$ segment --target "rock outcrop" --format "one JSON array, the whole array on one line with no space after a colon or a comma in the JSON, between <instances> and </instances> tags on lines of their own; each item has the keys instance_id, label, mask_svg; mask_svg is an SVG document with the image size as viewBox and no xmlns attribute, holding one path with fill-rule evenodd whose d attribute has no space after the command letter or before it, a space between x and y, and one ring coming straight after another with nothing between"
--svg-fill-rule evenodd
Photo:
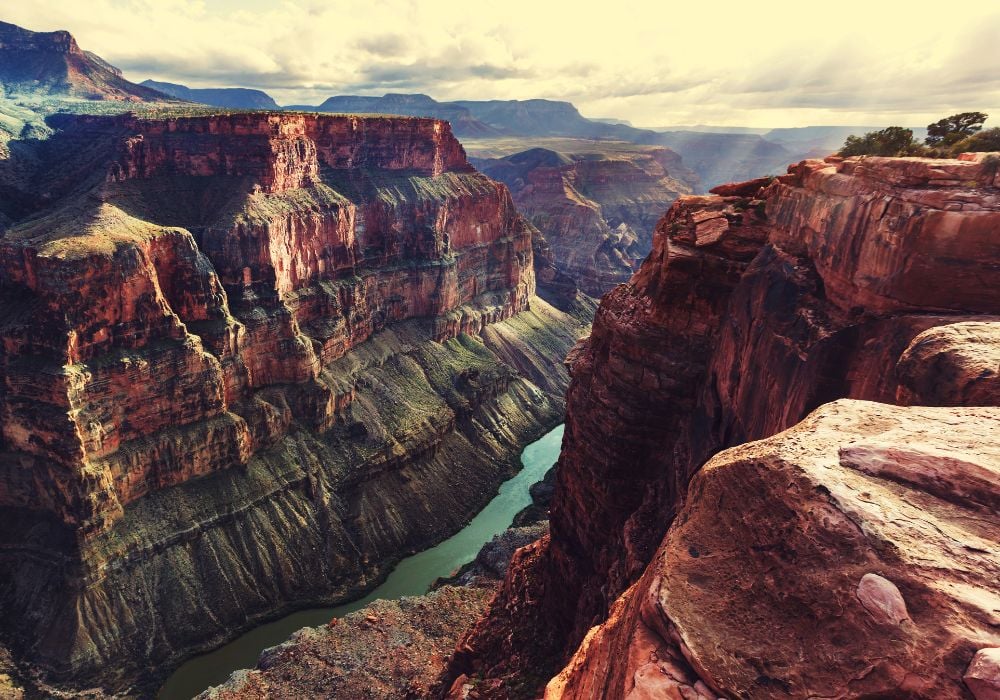
<instances>
[{"instance_id":1,"label":"rock outcrop","mask_svg":"<svg viewBox=\"0 0 1000 700\"><path fill-rule=\"evenodd\" d=\"M255 669L237 672L224 684L198 695L199 700L268 700L274 698L368 698L386 700L405 698L427 698L466 621L482 612L493 591L488 587L463 587L447 586L424 596L403 598L397 601L376 601L360 611L332 621L325 627L305 628L297 632L285 643L267 650Z\"/></svg>"},{"instance_id":2,"label":"rock outcrop","mask_svg":"<svg viewBox=\"0 0 1000 700\"><path fill-rule=\"evenodd\" d=\"M614 148L602 152L600 144L593 143L579 152L563 153L544 148L535 148L498 159L473 159L482 171L509 186L519 210L540 230L551 247L557 268L577 282L581 290L598 298L617 284L627 281L651 249L653 230L662 213L678 196L691 193L697 185L697 177L683 165L678 154L664 148Z\"/></svg>"},{"instance_id":3,"label":"rock outcrop","mask_svg":"<svg viewBox=\"0 0 1000 700\"><path fill-rule=\"evenodd\" d=\"M445 122L423 119L257 114L183 118L65 117L60 131L38 146L21 182L27 212L0 237L0 381L0 510L7 523L0 546L0 635L16 657L58 680L147 690L179 660L295 605L342 600L372 586L399 557L442 538L462 525L516 467L519 448L559 420L567 374L560 361L588 322L586 303L566 298L563 312L534 296L533 229L519 216L505 187L473 171Z\"/></svg>"},{"instance_id":4,"label":"rock outcrop","mask_svg":"<svg viewBox=\"0 0 1000 700\"><path fill-rule=\"evenodd\" d=\"M871 158L801 162L771 185L762 182L727 188L723 197L679 199L659 224L653 251L633 279L604 297L591 336L572 351L566 430L551 513L551 535L519 553L491 610L460 643L450 676L478 673L501 695L531 694L580 646L576 658L549 690L556 697L748 696L894 692L923 697L962 697L961 677L979 647L995 646L995 526L996 411L904 409L887 405L995 406L996 328L1000 327L1000 205L994 160L980 156L958 161ZM680 635L641 612L648 591L663 591L663 576L674 565L676 587L691 596ZM823 404L845 397L887 404L833 404L790 433L745 450L761 459L739 461L740 451L722 453L687 489L691 478L715 452L789 429ZM869 485L887 490L885 510L872 510L872 525L852 534L843 512L867 507ZM816 437L816 457L778 458L807 444L806 433L821 433L839 412L848 414L839 436ZM817 615L839 616L838 601L854 604L851 618L866 634L815 627ZM825 539L841 550L831 565L835 591L811 572ZM690 635L712 640L719 653L712 661L686 653ZM916 519L924 503L943 530L926 521L884 523L894 509ZM899 617L906 635L877 645L890 617ZM772 536L797 522L805 533L801 547ZM840 518L819 519L837 482ZM733 479L729 500L708 493L719 480ZM774 631L787 630L770 653L758 653ZM720 537L705 549L697 543L699 527ZM918 553L903 553L924 529L928 536ZM632 660L610 671L604 652ZM964 551L965 533L983 540ZM800 648L818 656L794 660ZM856 446L875 436L867 453ZM936 593L934 563L942 563ZM740 562L724 562L737 549ZM811 638L828 633L822 646Z\"/></svg>"},{"instance_id":5,"label":"rock outcrop","mask_svg":"<svg viewBox=\"0 0 1000 700\"><path fill-rule=\"evenodd\" d=\"M63 96L88 99L124 101L161 101L170 99L156 90L133 83L123 78L121 71L91 52L82 50L68 31L35 32L4 22L0 22L0 85L7 95Z\"/></svg>"},{"instance_id":6,"label":"rock outcrop","mask_svg":"<svg viewBox=\"0 0 1000 700\"><path fill-rule=\"evenodd\" d=\"M824 406L793 428L768 439L723 451L702 467L692 480L686 503L642 578L617 601L608 620L591 630L569 664L546 688L546 698L719 697L895 697L950 698L983 697L964 677L972 659L999 647L1000 493L1000 408L899 407L842 399Z\"/></svg>"}]
</instances>

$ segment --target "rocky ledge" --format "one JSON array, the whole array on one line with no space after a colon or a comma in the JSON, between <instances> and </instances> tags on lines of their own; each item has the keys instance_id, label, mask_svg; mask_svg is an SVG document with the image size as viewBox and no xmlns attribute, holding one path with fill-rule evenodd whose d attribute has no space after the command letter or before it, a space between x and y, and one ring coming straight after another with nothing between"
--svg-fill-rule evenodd
<instances>
[{"instance_id":1,"label":"rocky ledge","mask_svg":"<svg viewBox=\"0 0 1000 700\"><path fill-rule=\"evenodd\" d=\"M447 586L425 596L389 601L376 601L362 610L332 621L326 627L306 628L296 633L285 643L267 650L254 670L236 672L225 684L202 693L197 700L264 700L272 698L370 698L382 700L428 697L466 621L481 614L493 592L491 587Z\"/></svg>"},{"instance_id":2,"label":"rocky ledge","mask_svg":"<svg viewBox=\"0 0 1000 700\"><path fill-rule=\"evenodd\" d=\"M840 400L823 406L794 427L768 439L725 450L700 469L691 482L686 502L643 576L613 604L608 620L591 630L567 667L547 686L545 698L716 697L882 697L987 698L1000 687L995 665L986 677L976 674L975 658L998 652L1000 615L1000 486L1000 408L897 407L871 402Z\"/></svg>"},{"instance_id":3,"label":"rocky ledge","mask_svg":"<svg viewBox=\"0 0 1000 700\"><path fill-rule=\"evenodd\" d=\"M396 560L457 530L516 468L520 448L560 420L567 377L561 359L587 326L590 310L565 283L558 288L562 311L536 297L534 251L545 245L518 214L505 187L472 170L447 124L436 120L256 113L183 118L57 117L55 135L13 150L23 162L4 164L17 196L2 202L9 224L0 239L0 382L0 516L9 524L0 536L0 638L23 668L43 681L147 692L182 658L295 606L343 600L373 586Z\"/></svg>"},{"instance_id":4,"label":"rocky ledge","mask_svg":"<svg viewBox=\"0 0 1000 700\"><path fill-rule=\"evenodd\" d=\"M603 298L590 337L572 351L566 430L551 513L551 535L518 552L490 611L460 641L444 687L462 677L478 679L470 688L451 687L469 697L530 697L558 674L547 690L551 697L970 697L995 697L997 633L997 384L1000 373L1000 191L996 155L979 154L956 160L861 158L803 161L780 178L725 186L716 197L681 197L658 225L653 251L631 281Z\"/></svg>"}]
</instances>

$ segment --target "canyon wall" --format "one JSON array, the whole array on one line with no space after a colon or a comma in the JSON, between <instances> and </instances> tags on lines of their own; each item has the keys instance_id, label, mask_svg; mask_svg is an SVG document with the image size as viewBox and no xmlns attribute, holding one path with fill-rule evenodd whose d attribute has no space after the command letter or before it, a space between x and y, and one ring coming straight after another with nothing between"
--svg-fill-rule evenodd
<instances>
[{"instance_id":1,"label":"canyon wall","mask_svg":"<svg viewBox=\"0 0 1000 700\"><path fill-rule=\"evenodd\" d=\"M679 199L659 224L653 251L630 282L603 298L590 337L572 351L566 429L551 512L551 535L519 553L491 610L460 642L447 680L456 692L478 677L472 697L531 696L576 652L547 690L550 697L767 697L846 696L968 697L963 675L975 657L996 646L996 492L1000 335L1000 242L1000 191L995 159L981 154L954 161L873 158L801 162L784 176L717 188L721 196ZM770 437L794 426L815 410L809 421L777 437L710 457L724 448ZM989 406L981 409L906 409L891 405ZM828 403L845 397L879 403ZM902 599L910 612L893 620Z\"/></svg>"},{"instance_id":2,"label":"canyon wall","mask_svg":"<svg viewBox=\"0 0 1000 700\"><path fill-rule=\"evenodd\" d=\"M598 298L616 285L627 281L651 249L653 229L664 211L679 195L690 194L697 185L697 176L685 167L677 154L665 148L611 146L593 142L575 146L579 151L562 152L540 147L496 159L478 158L473 160L482 171L509 186L518 209L540 230L551 247L557 268L578 283L581 290Z\"/></svg>"},{"instance_id":3,"label":"canyon wall","mask_svg":"<svg viewBox=\"0 0 1000 700\"><path fill-rule=\"evenodd\" d=\"M557 285L561 311L535 296L534 231L518 214L506 188L473 170L446 123L424 119L257 114L182 118L68 117L57 120L61 130L39 145L19 184L29 210L0 237L0 381L0 508L7 523L0 548L0 635L16 658L59 681L124 689L140 677L144 693L181 658L293 606L344 599L372 586L397 559L454 531L490 498L497 485L515 469L520 447L560 420L567 375L560 361L587 324L590 310L571 286Z\"/></svg>"}]
</instances>

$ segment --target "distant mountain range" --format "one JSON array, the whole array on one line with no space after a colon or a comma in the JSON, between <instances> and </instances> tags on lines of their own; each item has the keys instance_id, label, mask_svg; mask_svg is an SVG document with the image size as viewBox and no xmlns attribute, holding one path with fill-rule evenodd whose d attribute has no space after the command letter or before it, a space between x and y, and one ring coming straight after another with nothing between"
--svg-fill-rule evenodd
<instances>
[{"instance_id":1,"label":"distant mountain range","mask_svg":"<svg viewBox=\"0 0 1000 700\"><path fill-rule=\"evenodd\" d=\"M261 90L242 88L208 88L204 89L192 88L179 84L150 80L144 80L141 85L182 100L228 108L274 110L282 109L271 96Z\"/></svg>"},{"instance_id":2,"label":"distant mountain range","mask_svg":"<svg viewBox=\"0 0 1000 700\"><path fill-rule=\"evenodd\" d=\"M569 102L542 99L439 102L424 94L387 94L381 97L340 96L331 98L316 107L298 105L290 108L306 110L395 114L436 117L450 121L456 134L463 139L570 137L579 139L624 141L639 145L664 146L676 151L699 176L704 190L723 182L756 177L770 173L783 173L788 164L810 155L824 155L836 149L844 140L831 147L818 146L806 137L801 144L792 140L786 145L754 133L734 133L639 129L616 120L586 118Z\"/></svg>"},{"instance_id":3,"label":"distant mountain range","mask_svg":"<svg viewBox=\"0 0 1000 700\"><path fill-rule=\"evenodd\" d=\"M781 128L701 125L636 128L627 120L611 118L585 118L572 103L542 99L440 102L425 94L388 93L382 96L339 95L329 98L319 105L298 104L285 106L289 110L341 113L374 113L432 117L449 121L457 135L467 138L499 136L566 137L594 139L617 139L639 143L667 145L683 149L689 144L705 145L715 140L697 134L711 134L744 137L725 140L748 155L764 156L777 152L760 143L755 137L798 153L814 150L828 152L839 148L850 134L858 135L885 127L881 126L816 126ZM212 89L192 89L182 85L146 80L142 84L178 98L216 106L255 109L279 109L274 100L263 91L234 88ZM922 139L927 129L914 126L915 135ZM662 140L654 134L676 134Z\"/></svg>"},{"instance_id":4,"label":"distant mountain range","mask_svg":"<svg viewBox=\"0 0 1000 700\"><path fill-rule=\"evenodd\" d=\"M449 121L456 135L467 137L499 136L502 132L480 121L466 108L457 103L439 102L424 94L387 94L381 97L357 96L336 96L329 98L318 106L300 105L290 105L286 109L340 113L373 113L431 117Z\"/></svg>"},{"instance_id":5,"label":"distant mountain range","mask_svg":"<svg viewBox=\"0 0 1000 700\"><path fill-rule=\"evenodd\" d=\"M755 134L658 131L637 128L612 120L594 120L586 118L569 102L542 99L439 102L424 94L387 94L381 97L336 96L317 106L297 105L288 108L315 111L377 113L435 117L450 121L456 134L463 139L570 137L579 139L624 141L640 145L665 146L679 153L687 164L698 174L705 189L736 179L747 179L769 173L783 173L787 164L812 153L812 145L789 148Z\"/></svg>"}]
</instances>

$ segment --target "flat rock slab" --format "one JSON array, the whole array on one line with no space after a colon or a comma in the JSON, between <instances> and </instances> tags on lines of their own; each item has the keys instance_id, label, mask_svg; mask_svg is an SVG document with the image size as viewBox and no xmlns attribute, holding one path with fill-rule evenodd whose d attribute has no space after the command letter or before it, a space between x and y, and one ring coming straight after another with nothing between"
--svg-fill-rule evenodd
<instances>
[{"instance_id":1,"label":"flat rock slab","mask_svg":"<svg viewBox=\"0 0 1000 700\"><path fill-rule=\"evenodd\" d=\"M930 698L966 698L966 684L988 694L997 677L995 649L977 653L980 649L999 646L1000 517L995 506L1000 489L1000 408L905 408L843 399L820 408L800 424L769 439L727 450L714 457L694 478L687 502L655 560L660 576L657 595L665 628L674 628L697 674L714 689L739 697L874 696L899 694Z\"/></svg>"}]
</instances>

